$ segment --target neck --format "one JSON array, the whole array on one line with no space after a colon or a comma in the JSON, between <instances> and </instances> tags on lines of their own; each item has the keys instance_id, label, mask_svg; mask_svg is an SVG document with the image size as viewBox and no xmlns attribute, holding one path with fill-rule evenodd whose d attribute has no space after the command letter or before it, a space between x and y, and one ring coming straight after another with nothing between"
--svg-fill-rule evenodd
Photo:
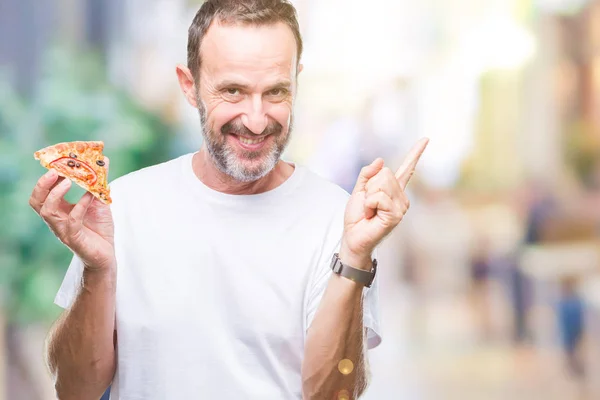
<instances>
[{"instance_id":1,"label":"neck","mask_svg":"<svg viewBox=\"0 0 600 400\"><path fill-rule=\"evenodd\" d=\"M260 194L276 188L288 179L292 174L295 167L283 161L279 160L275 167L264 177L252 182L241 182L236 180L219 170L214 164L204 145L201 150L193 156L192 167L195 174L202 183L212 189L226 194L245 195Z\"/></svg>"}]
</instances>

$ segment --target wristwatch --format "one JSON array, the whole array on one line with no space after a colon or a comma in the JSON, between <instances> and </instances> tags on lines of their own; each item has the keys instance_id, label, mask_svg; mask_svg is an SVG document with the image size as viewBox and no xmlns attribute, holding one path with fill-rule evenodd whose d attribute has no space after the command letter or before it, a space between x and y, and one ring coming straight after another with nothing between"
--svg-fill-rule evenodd
<instances>
[{"instance_id":1,"label":"wristwatch","mask_svg":"<svg viewBox=\"0 0 600 400\"><path fill-rule=\"evenodd\" d=\"M372 267L370 271L355 268L350 266L346 264L343 264L339 257L339 253L335 253L332 258L331 264L331 268L333 272L337 274L346 278L362 284L367 288L371 287L376 274L377 268L377 261L376 259L372 261Z\"/></svg>"}]
</instances>

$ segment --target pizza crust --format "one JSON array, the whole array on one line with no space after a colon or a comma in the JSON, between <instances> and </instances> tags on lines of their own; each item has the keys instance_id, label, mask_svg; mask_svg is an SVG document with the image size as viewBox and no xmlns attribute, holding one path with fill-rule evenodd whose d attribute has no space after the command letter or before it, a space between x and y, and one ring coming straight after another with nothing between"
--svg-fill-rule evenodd
<instances>
[{"instance_id":1,"label":"pizza crust","mask_svg":"<svg viewBox=\"0 0 600 400\"><path fill-rule=\"evenodd\" d=\"M74 182L89 192L105 204L111 204L110 190L107 181L107 168L103 154L104 143L100 141L76 141L60 143L44 148L34 153L34 158L40 161L41 165L48 169L53 169L57 171L58 175L68 179Z\"/></svg>"}]
</instances>

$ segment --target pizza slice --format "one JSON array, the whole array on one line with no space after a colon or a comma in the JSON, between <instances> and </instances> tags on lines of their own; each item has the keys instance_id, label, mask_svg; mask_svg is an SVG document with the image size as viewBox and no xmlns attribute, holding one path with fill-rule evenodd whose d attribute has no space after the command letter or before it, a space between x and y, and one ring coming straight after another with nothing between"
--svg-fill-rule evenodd
<instances>
[{"instance_id":1,"label":"pizza slice","mask_svg":"<svg viewBox=\"0 0 600 400\"><path fill-rule=\"evenodd\" d=\"M59 175L71 180L89 192L105 204L111 204L110 190L107 183L107 168L103 154L104 143L100 141L76 141L56 144L52 146L47 147L35 152L34 157L36 160L40 160L41 165L49 169L55 169Z\"/></svg>"}]
</instances>

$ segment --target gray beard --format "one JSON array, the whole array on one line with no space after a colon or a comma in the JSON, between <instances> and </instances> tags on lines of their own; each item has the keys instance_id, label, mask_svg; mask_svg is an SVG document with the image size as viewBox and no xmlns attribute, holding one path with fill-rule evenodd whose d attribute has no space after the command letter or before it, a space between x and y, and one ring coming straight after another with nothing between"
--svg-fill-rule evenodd
<instances>
[{"instance_id":1,"label":"gray beard","mask_svg":"<svg viewBox=\"0 0 600 400\"><path fill-rule=\"evenodd\" d=\"M202 129L202 133L207 150L213 163L219 171L229 176L236 181L247 183L256 181L264 177L274 169L288 144L291 136L292 127L291 118L285 140L282 144L276 140L274 145L269 151L266 157L258 153L248 152L245 157L251 160L262 156L264 159L259 165L249 168L245 166L239 159L234 150L225 142L220 142L214 139L218 137L208 125L205 110L198 98L198 107Z\"/></svg>"}]
</instances>

